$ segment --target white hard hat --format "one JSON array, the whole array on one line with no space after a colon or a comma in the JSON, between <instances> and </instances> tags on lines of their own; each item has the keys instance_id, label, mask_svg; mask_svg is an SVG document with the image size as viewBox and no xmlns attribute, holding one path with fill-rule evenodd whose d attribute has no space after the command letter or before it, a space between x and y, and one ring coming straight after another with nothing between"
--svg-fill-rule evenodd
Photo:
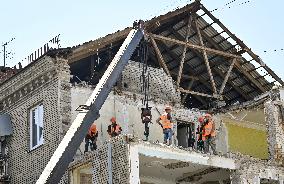
<instances>
[{"instance_id":1,"label":"white hard hat","mask_svg":"<svg viewBox=\"0 0 284 184\"><path fill-rule=\"evenodd\" d=\"M165 110L171 110L171 106L167 105L165 106Z\"/></svg>"}]
</instances>

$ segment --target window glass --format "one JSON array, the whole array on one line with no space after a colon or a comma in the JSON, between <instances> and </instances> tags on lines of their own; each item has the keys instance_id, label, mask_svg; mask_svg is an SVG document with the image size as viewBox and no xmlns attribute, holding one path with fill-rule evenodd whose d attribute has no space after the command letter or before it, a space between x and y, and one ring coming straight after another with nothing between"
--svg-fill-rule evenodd
<instances>
[{"instance_id":1,"label":"window glass","mask_svg":"<svg viewBox=\"0 0 284 184\"><path fill-rule=\"evenodd\" d=\"M43 125L43 105L41 104L31 109L30 114L30 146L31 150L34 149L39 146L43 144L43 130L44 132Z\"/></svg>"}]
</instances>

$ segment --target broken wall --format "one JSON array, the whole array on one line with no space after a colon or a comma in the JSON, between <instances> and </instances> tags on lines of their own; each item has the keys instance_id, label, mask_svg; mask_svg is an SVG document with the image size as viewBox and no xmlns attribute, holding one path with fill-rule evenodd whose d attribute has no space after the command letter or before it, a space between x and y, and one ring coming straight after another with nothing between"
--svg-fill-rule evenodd
<instances>
[{"instance_id":1,"label":"broken wall","mask_svg":"<svg viewBox=\"0 0 284 184\"><path fill-rule=\"evenodd\" d=\"M273 91L271 95L271 100L265 103L266 124L268 131L269 152L269 158L277 163L282 165L283 167L284 165L284 118L283 109L284 105L283 101L279 99L280 94L279 96L280 91Z\"/></svg>"},{"instance_id":2,"label":"broken wall","mask_svg":"<svg viewBox=\"0 0 284 184\"><path fill-rule=\"evenodd\" d=\"M252 156L256 158L267 159L268 155L267 128L266 130L265 121L264 111L261 107L260 109L243 109L232 111L230 111L225 114L221 114L221 119L225 128L227 132L227 137L228 151L233 152L239 152L243 154Z\"/></svg>"},{"instance_id":3,"label":"broken wall","mask_svg":"<svg viewBox=\"0 0 284 184\"><path fill-rule=\"evenodd\" d=\"M13 132L12 136L8 139L9 157L9 171L12 184L25 183L35 183L47 163L60 142L70 121L70 96L69 73L69 67L66 60L61 58L54 59L50 57L46 56L32 63L19 73L0 85L0 108L1 106L0 113L7 113L11 116ZM30 109L39 104L39 103L43 103L43 137L44 141L42 145L30 151Z\"/></svg>"},{"instance_id":4,"label":"broken wall","mask_svg":"<svg viewBox=\"0 0 284 184\"><path fill-rule=\"evenodd\" d=\"M156 101L161 100L167 102L181 103L180 102L181 100L180 93L176 91L176 87L174 83L172 78L165 73L163 69L159 68L155 68L147 66L147 72L149 73L149 97L152 101ZM141 94L142 84L142 80L141 76L143 71L143 67L146 67L142 64L137 62L131 61L129 61L122 73L122 77L121 81L122 85L122 90L131 92Z\"/></svg>"},{"instance_id":5,"label":"broken wall","mask_svg":"<svg viewBox=\"0 0 284 184\"><path fill-rule=\"evenodd\" d=\"M231 178L231 180L232 184L260 184L262 179L270 180L272 184L274 182L272 181L276 181L280 184L283 184L284 178L284 168L282 167L277 166L271 163L264 160L253 159L249 157L238 156L236 157L235 157L240 167L237 171L232 171Z\"/></svg>"}]
</instances>

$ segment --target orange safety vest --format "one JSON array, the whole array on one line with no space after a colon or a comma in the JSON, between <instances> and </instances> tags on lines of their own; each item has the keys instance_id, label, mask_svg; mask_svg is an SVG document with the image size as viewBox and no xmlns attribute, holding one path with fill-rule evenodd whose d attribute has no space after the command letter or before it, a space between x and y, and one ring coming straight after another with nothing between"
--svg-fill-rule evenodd
<instances>
[{"instance_id":1,"label":"orange safety vest","mask_svg":"<svg viewBox=\"0 0 284 184\"><path fill-rule=\"evenodd\" d=\"M202 135L202 139L203 141L206 140L206 136L212 135L210 136L214 137L215 135L215 128L213 126L213 122L211 121L207 123L204 127Z\"/></svg>"},{"instance_id":2,"label":"orange safety vest","mask_svg":"<svg viewBox=\"0 0 284 184\"><path fill-rule=\"evenodd\" d=\"M171 129L172 128L172 124L170 120L167 119L167 113L164 113L161 117L160 115L161 122L162 120L162 125L163 129L167 129L170 128Z\"/></svg>"},{"instance_id":3,"label":"orange safety vest","mask_svg":"<svg viewBox=\"0 0 284 184\"><path fill-rule=\"evenodd\" d=\"M111 135L113 133L120 134L121 132L120 128L121 129L120 125L116 124L115 128L111 126Z\"/></svg>"},{"instance_id":4,"label":"orange safety vest","mask_svg":"<svg viewBox=\"0 0 284 184\"><path fill-rule=\"evenodd\" d=\"M97 133L97 130L96 125L94 122L89 129L88 131L88 135L93 136Z\"/></svg>"}]
</instances>

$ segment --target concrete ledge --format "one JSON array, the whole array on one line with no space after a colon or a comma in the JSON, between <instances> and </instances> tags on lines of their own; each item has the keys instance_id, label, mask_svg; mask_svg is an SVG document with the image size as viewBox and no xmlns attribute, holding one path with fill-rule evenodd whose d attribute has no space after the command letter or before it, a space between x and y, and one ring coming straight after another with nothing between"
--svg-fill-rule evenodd
<instances>
[{"instance_id":1,"label":"concrete ledge","mask_svg":"<svg viewBox=\"0 0 284 184\"><path fill-rule=\"evenodd\" d=\"M151 157L155 157L163 159L169 159L181 161L185 162L189 162L202 165L210 166L227 169L231 169L234 170L238 168L237 163L236 165L235 160L232 159L219 156L211 155L207 155L199 153L194 152L190 152L173 147L157 145L152 144L148 143L139 143L131 145L131 147L135 147L138 151L138 154L140 154Z\"/></svg>"}]
</instances>

